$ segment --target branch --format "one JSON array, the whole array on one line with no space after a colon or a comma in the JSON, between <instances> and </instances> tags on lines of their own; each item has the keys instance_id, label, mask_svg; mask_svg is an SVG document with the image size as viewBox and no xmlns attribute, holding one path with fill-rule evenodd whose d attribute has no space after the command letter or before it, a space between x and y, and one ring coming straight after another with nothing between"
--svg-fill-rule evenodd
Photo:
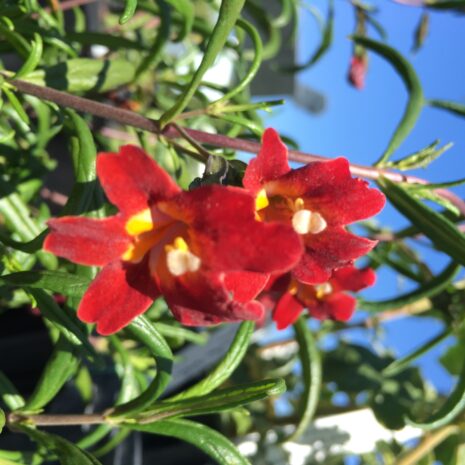
<instances>
[{"instance_id":1,"label":"branch","mask_svg":"<svg viewBox=\"0 0 465 465\"><path fill-rule=\"evenodd\" d=\"M147 131L172 139L182 137L175 125L170 124L161 131L158 122L131 111L114 107L109 105L73 95L47 87L43 87L20 80L13 80L9 82L22 92L46 100L53 102L63 107L67 107ZM185 132L196 142L216 147L227 148L257 154L262 145L258 142L229 137L221 134L214 134L192 129L184 128ZM408 176L394 171L355 164L350 164L351 174L374 180L378 179L382 176L394 182L402 182L420 184L429 184L426 180L412 176ZM289 150L289 159L305 164L310 162L324 160L328 158L295 150ZM457 207L463 216L465 216L465 202L451 191L444 189L435 189L436 193L449 201Z\"/></svg>"}]
</instances>

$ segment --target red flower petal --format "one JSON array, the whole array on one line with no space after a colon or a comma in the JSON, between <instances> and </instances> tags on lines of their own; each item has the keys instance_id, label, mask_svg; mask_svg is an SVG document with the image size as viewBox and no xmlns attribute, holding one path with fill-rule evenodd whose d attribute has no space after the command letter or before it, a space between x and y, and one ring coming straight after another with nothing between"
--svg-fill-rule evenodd
<instances>
[{"instance_id":1,"label":"red flower petal","mask_svg":"<svg viewBox=\"0 0 465 465\"><path fill-rule=\"evenodd\" d=\"M254 193L260 190L265 182L276 179L290 171L288 160L288 153L287 148L281 140L277 132L271 128L267 128L262 137L262 147L257 157L251 160L245 172L243 180L243 185L249 190Z\"/></svg>"},{"instance_id":2,"label":"red flower petal","mask_svg":"<svg viewBox=\"0 0 465 465\"><path fill-rule=\"evenodd\" d=\"M295 233L290 225L273 223L267 224L255 220L254 199L246 190L238 188L214 185L201 187L189 192L184 192L169 200L158 205L162 211L189 224L192 250L211 270L239 270L269 273L282 273L293 267L302 254L302 245L300 237Z\"/></svg>"},{"instance_id":3,"label":"red flower petal","mask_svg":"<svg viewBox=\"0 0 465 465\"><path fill-rule=\"evenodd\" d=\"M381 210L385 203L385 196L376 189L370 189L365 181L352 177L349 168L349 162L344 158L338 158L333 160L310 163L303 167L292 171L278 179L267 184L266 189L269 196L276 195L295 198L300 197L304 199L306 207L322 214L326 221L332 225L344 225L373 216Z\"/></svg>"},{"instance_id":4,"label":"red flower petal","mask_svg":"<svg viewBox=\"0 0 465 465\"><path fill-rule=\"evenodd\" d=\"M127 325L137 316L143 313L160 294L148 270L148 260L144 259L141 263L128 265L118 261L113 262L104 267L91 284L80 303L78 310L78 318L88 323L97 323L97 332L102 335L108 335L116 332Z\"/></svg>"},{"instance_id":5,"label":"red flower petal","mask_svg":"<svg viewBox=\"0 0 465 465\"><path fill-rule=\"evenodd\" d=\"M158 262L157 273L160 278L160 287L170 309L178 320L183 324L192 326L216 324L222 322L231 322L247 320L258 320L262 318L264 313L263 305L256 301L241 302L233 299L233 294L226 284L224 273L204 272L206 271L189 272L177 278L171 276L165 268L165 262ZM239 297L244 298L245 293Z\"/></svg>"},{"instance_id":6,"label":"red flower petal","mask_svg":"<svg viewBox=\"0 0 465 465\"><path fill-rule=\"evenodd\" d=\"M100 220L83 217L65 217L49 220L48 225L51 230L44 242L44 249L54 254L84 265L103 266L112 261L121 257L131 244L131 240L125 231L123 219L118 215Z\"/></svg>"},{"instance_id":7,"label":"red flower petal","mask_svg":"<svg viewBox=\"0 0 465 465\"><path fill-rule=\"evenodd\" d=\"M244 303L252 300L263 290L269 279L269 275L265 274L249 272L242 272L239 271L235 272L231 272L225 273L224 282L226 287L232 294L232 298L237 301Z\"/></svg>"},{"instance_id":8,"label":"red flower petal","mask_svg":"<svg viewBox=\"0 0 465 465\"><path fill-rule=\"evenodd\" d=\"M373 285L376 280L376 274L371 268L359 269L352 266L347 267L336 270L332 276L331 283L334 289L346 290L356 292L360 290Z\"/></svg>"},{"instance_id":9,"label":"red flower petal","mask_svg":"<svg viewBox=\"0 0 465 465\"><path fill-rule=\"evenodd\" d=\"M110 201L120 209L124 214L129 215L137 213L147 208L159 200L168 198L178 193L180 189L165 171L158 166L146 153L134 146L128 145L120 148L120 153L100 153L97 158L97 171L99 179Z\"/></svg>"},{"instance_id":10,"label":"red flower petal","mask_svg":"<svg viewBox=\"0 0 465 465\"><path fill-rule=\"evenodd\" d=\"M356 306L356 299L348 294L342 293L334 293L321 300L315 300L313 305L309 305L308 308L310 315L320 320L329 319L333 319L339 321L348 321L353 314Z\"/></svg>"},{"instance_id":11,"label":"red flower petal","mask_svg":"<svg viewBox=\"0 0 465 465\"><path fill-rule=\"evenodd\" d=\"M306 235L305 240L306 250L301 260L293 270L293 274L295 278L304 283L311 284L319 284L328 280L334 270L351 264L356 259L366 254L375 246L377 242L361 237L352 234L341 227L333 228L328 228L320 234L310 235Z\"/></svg>"},{"instance_id":12,"label":"red flower petal","mask_svg":"<svg viewBox=\"0 0 465 465\"><path fill-rule=\"evenodd\" d=\"M281 298L277 304L273 314L273 319L276 323L278 330L284 329L297 320L301 313L304 307L290 292L286 292Z\"/></svg>"}]
</instances>

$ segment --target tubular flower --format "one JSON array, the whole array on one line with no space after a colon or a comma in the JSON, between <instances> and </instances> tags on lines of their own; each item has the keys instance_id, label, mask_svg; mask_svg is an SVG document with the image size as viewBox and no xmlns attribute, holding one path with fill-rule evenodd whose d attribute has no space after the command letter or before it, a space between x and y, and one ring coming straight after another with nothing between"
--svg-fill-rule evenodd
<instances>
[{"instance_id":1,"label":"tubular flower","mask_svg":"<svg viewBox=\"0 0 465 465\"><path fill-rule=\"evenodd\" d=\"M201 187L189 192L182 191L162 169L140 149L132 146L123 146L118 153L100 153L97 158L97 174L110 202L119 208L119 213L109 218L64 217L50 220L48 224L51 231L43 244L46 250L77 263L103 267L81 300L77 316L85 322L97 323L97 331L104 335L116 332L148 308L152 301L162 295L176 318L186 325L206 325L225 321L254 320L262 318L263 306L254 299L266 284L269 274L286 272L297 262L302 252L302 241L289 226L277 223L265 224L255 220L254 198L243 189L216 185Z\"/></svg>"},{"instance_id":2,"label":"tubular flower","mask_svg":"<svg viewBox=\"0 0 465 465\"><path fill-rule=\"evenodd\" d=\"M288 274L279 280L271 289L287 286L287 292L280 292L280 297L274 309L273 317L278 329L283 329L296 321L303 309L307 308L310 315L320 320L329 319L340 321L347 321L352 315L356 306L356 299L344 291L356 292L373 285L376 279L375 272L371 268L360 269L350 266L335 271L332 277L328 282L314 286L301 283L295 280Z\"/></svg>"},{"instance_id":3,"label":"tubular flower","mask_svg":"<svg viewBox=\"0 0 465 465\"><path fill-rule=\"evenodd\" d=\"M264 222L272 221L292 225L293 229L302 237L305 247L305 251L301 259L292 272L295 279L306 284L320 284L328 281L334 270L353 264L354 260L368 252L375 246L376 242L352 234L345 229L346 225L372 216L381 210L385 202L384 194L375 189L370 189L364 180L353 178L350 173L348 161L342 157L333 160L312 162L301 168L291 170L288 163L287 149L274 129L267 129L263 136L263 145L257 157L251 161L246 170L243 182L245 188L255 194L257 216Z\"/></svg>"}]
</instances>

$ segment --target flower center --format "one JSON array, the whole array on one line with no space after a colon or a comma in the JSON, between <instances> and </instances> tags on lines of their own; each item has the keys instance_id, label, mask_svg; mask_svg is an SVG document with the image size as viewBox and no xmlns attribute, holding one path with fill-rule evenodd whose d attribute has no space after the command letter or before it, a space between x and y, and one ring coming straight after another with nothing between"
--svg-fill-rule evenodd
<instances>
[{"instance_id":1,"label":"flower center","mask_svg":"<svg viewBox=\"0 0 465 465\"><path fill-rule=\"evenodd\" d=\"M294 203L294 208L295 212L292 217L292 225L295 231L299 234L304 235L309 233L312 234L317 234L323 231L327 227L327 223L321 214L312 211L304 208L304 202L302 198L297 198Z\"/></svg>"},{"instance_id":2,"label":"flower center","mask_svg":"<svg viewBox=\"0 0 465 465\"><path fill-rule=\"evenodd\" d=\"M322 284L316 285L314 287L316 295L316 298L320 300L333 291L333 289L330 283L328 282L327 282Z\"/></svg>"},{"instance_id":3,"label":"flower center","mask_svg":"<svg viewBox=\"0 0 465 465\"><path fill-rule=\"evenodd\" d=\"M176 276L180 276L188 272L195 272L201 267L201 259L192 253L191 253L187 244L182 237L176 237L173 243L165 246L167 268L172 275Z\"/></svg>"}]
</instances>

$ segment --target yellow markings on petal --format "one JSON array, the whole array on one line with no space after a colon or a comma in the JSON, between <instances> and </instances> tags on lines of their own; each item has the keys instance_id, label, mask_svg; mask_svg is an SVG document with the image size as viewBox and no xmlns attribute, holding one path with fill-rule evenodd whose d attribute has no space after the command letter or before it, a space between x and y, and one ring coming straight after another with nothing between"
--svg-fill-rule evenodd
<instances>
[{"instance_id":1,"label":"yellow markings on petal","mask_svg":"<svg viewBox=\"0 0 465 465\"><path fill-rule=\"evenodd\" d=\"M126 223L125 228L127 233L132 236L136 236L145 232L151 231L154 227L152 216L150 209L146 209L130 217Z\"/></svg>"},{"instance_id":2,"label":"yellow markings on petal","mask_svg":"<svg viewBox=\"0 0 465 465\"><path fill-rule=\"evenodd\" d=\"M297 211L293 214L292 221L292 225L295 231L299 234L304 235L309 233L313 234L317 234L323 231L328 226L325 220L319 213L310 211L306 209L302 209Z\"/></svg>"},{"instance_id":3,"label":"yellow markings on petal","mask_svg":"<svg viewBox=\"0 0 465 465\"><path fill-rule=\"evenodd\" d=\"M190 252L188 245L182 237L176 237L173 243L165 246L167 268L171 274L177 277L181 276L187 272L195 272L200 268L201 264L200 258Z\"/></svg>"},{"instance_id":4,"label":"yellow markings on petal","mask_svg":"<svg viewBox=\"0 0 465 465\"><path fill-rule=\"evenodd\" d=\"M328 282L314 286L316 294L316 298L320 300L333 291L333 289L330 283Z\"/></svg>"},{"instance_id":5,"label":"yellow markings on petal","mask_svg":"<svg viewBox=\"0 0 465 465\"><path fill-rule=\"evenodd\" d=\"M269 202L265 189L263 189L258 192L255 202L255 207L256 211L262 210L262 209L266 208L269 204Z\"/></svg>"},{"instance_id":6,"label":"yellow markings on petal","mask_svg":"<svg viewBox=\"0 0 465 465\"><path fill-rule=\"evenodd\" d=\"M131 261L134 255L135 249L135 248L134 244L130 244L128 248L121 257L122 260L125 261Z\"/></svg>"},{"instance_id":7,"label":"yellow markings on petal","mask_svg":"<svg viewBox=\"0 0 465 465\"><path fill-rule=\"evenodd\" d=\"M292 279L288 287L287 291L292 295L296 295L298 291L298 282L294 279Z\"/></svg>"}]
</instances>

